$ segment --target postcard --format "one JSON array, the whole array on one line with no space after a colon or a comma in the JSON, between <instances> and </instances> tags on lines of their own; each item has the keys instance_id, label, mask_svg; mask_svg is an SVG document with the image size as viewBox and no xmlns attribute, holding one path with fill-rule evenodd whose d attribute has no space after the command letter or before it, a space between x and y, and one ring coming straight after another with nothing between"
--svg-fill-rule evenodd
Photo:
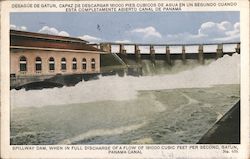
<instances>
[{"instance_id":1,"label":"postcard","mask_svg":"<svg viewBox=\"0 0 250 159\"><path fill-rule=\"evenodd\" d=\"M228 1L113 1L31 1L13 1L1 1L1 132L1 158L113 158L150 158L154 159L183 158L224 158L247 159L249 155L249 57L249 1L236 0Z\"/></svg>"}]
</instances>

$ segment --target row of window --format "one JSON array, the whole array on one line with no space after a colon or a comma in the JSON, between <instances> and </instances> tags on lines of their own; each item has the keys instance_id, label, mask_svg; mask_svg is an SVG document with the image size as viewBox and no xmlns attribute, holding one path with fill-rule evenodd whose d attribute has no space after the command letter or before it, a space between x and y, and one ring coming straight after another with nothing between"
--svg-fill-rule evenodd
<instances>
[{"instance_id":1,"label":"row of window","mask_svg":"<svg viewBox=\"0 0 250 159\"><path fill-rule=\"evenodd\" d=\"M20 67L20 71L27 71L27 58L25 56L21 56L19 61ZM36 57L35 66L35 70L37 71L41 71L42 69L42 59L40 57ZM50 57L49 60L49 69L50 71L54 71L55 69L55 59L52 57ZM67 66L66 58L62 57L64 58L61 58L61 70L64 71L67 69L66 64ZM72 68L73 70L77 70L77 59L75 58L73 58L72 63ZM85 58L83 58L82 61L82 69L85 70L87 69L87 62ZM91 60L91 69L94 70L95 70L95 60L93 57Z\"/></svg>"}]
</instances>

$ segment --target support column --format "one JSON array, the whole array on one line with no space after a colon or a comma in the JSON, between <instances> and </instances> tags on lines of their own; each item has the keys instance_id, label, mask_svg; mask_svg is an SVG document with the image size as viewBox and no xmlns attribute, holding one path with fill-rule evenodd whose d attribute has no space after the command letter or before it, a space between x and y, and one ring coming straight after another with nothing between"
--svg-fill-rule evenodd
<instances>
[{"instance_id":1,"label":"support column","mask_svg":"<svg viewBox=\"0 0 250 159\"><path fill-rule=\"evenodd\" d=\"M155 50L153 45L150 45L150 53L151 61L154 65L155 63Z\"/></svg>"},{"instance_id":2,"label":"support column","mask_svg":"<svg viewBox=\"0 0 250 159\"><path fill-rule=\"evenodd\" d=\"M119 53L121 53L122 54L124 49L124 45L122 44L120 44L119 47Z\"/></svg>"},{"instance_id":3,"label":"support column","mask_svg":"<svg viewBox=\"0 0 250 159\"><path fill-rule=\"evenodd\" d=\"M106 43L101 43L100 45L100 49L105 52L110 53L111 53L111 45Z\"/></svg>"},{"instance_id":4,"label":"support column","mask_svg":"<svg viewBox=\"0 0 250 159\"><path fill-rule=\"evenodd\" d=\"M141 63L141 57L140 50L138 45L135 45L135 53L136 61L137 63Z\"/></svg>"},{"instance_id":5,"label":"support column","mask_svg":"<svg viewBox=\"0 0 250 159\"><path fill-rule=\"evenodd\" d=\"M171 65L171 61L170 52L169 46L166 46L166 60L167 64Z\"/></svg>"},{"instance_id":6,"label":"support column","mask_svg":"<svg viewBox=\"0 0 250 159\"><path fill-rule=\"evenodd\" d=\"M123 59L126 64L127 64L127 56L126 51L123 44L120 44L120 52L119 52L121 55L122 60Z\"/></svg>"},{"instance_id":7,"label":"support column","mask_svg":"<svg viewBox=\"0 0 250 159\"><path fill-rule=\"evenodd\" d=\"M182 49L182 60L184 64L186 63L186 59L185 50L185 46L183 44Z\"/></svg>"},{"instance_id":8,"label":"support column","mask_svg":"<svg viewBox=\"0 0 250 159\"><path fill-rule=\"evenodd\" d=\"M236 53L240 54L240 43L238 43L235 49L236 51Z\"/></svg>"},{"instance_id":9,"label":"support column","mask_svg":"<svg viewBox=\"0 0 250 159\"><path fill-rule=\"evenodd\" d=\"M203 45L199 45L198 52L198 60L200 64L204 64L204 55L203 52L204 54L203 49Z\"/></svg>"},{"instance_id":10,"label":"support column","mask_svg":"<svg viewBox=\"0 0 250 159\"><path fill-rule=\"evenodd\" d=\"M223 55L223 44L218 44L216 52L216 59L221 58Z\"/></svg>"}]
</instances>

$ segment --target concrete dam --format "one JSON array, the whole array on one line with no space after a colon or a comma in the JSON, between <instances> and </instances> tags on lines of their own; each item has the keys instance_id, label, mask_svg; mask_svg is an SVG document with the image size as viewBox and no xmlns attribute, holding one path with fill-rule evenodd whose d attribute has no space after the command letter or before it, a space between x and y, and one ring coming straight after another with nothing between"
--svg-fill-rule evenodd
<instances>
[{"instance_id":1,"label":"concrete dam","mask_svg":"<svg viewBox=\"0 0 250 159\"><path fill-rule=\"evenodd\" d=\"M232 56L232 54L236 53L240 54L240 42L233 42L231 43L219 43L197 44L150 44L128 43L108 43L90 44L94 47L103 51L104 53L100 54L100 72L88 73L73 73L65 75L64 74L48 75L41 75L41 74L29 76L30 75L23 75L18 77L11 75L10 78L10 85L11 89L15 88L16 89L24 88L29 89L40 89L44 88L51 87L73 86L79 82L93 79L97 79L99 75L105 76L118 74L119 76L130 75L134 76L151 75L148 73L153 73L167 68L170 69L177 64L176 60L182 65L188 69L189 60L193 61L197 65L204 65L206 60L215 60L222 57L226 55Z\"/></svg>"},{"instance_id":2,"label":"concrete dam","mask_svg":"<svg viewBox=\"0 0 250 159\"><path fill-rule=\"evenodd\" d=\"M182 59L173 60L171 66L162 60L155 60L155 64L149 59L141 59L142 74L138 77L135 75L131 76L119 74L114 76L108 76L117 71L108 72L108 68L103 76L97 76L78 83L71 87L67 87L38 90L11 90L11 108L13 106L11 144L55 144L69 142L69 144L172 144L180 143L184 144L205 143L239 143L240 136L240 108L239 104L240 96L240 55L236 53L231 55L225 55L221 58L215 59L205 59L203 66L195 59L187 59L184 65ZM155 65L157 70L160 62L165 63L160 66L170 73L153 75L146 75L145 68L148 64L152 70ZM118 53L104 53L106 59L118 59ZM74 76L70 76L66 79L66 75L59 75L54 80L69 80ZM132 66L140 66L140 64L136 65L136 60L127 59L132 70ZM114 66L123 66L122 61L116 60L112 63L108 60ZM46 131L36 131L36 123L41 124L41 129ZM21 115L24 120L20 125L20 118L14 118ZM28 131L32 130L31 134L26 131L23 127L29 127ZM46 118L53 122L48 125ZM51 137L45 138L46 134L51 134ZM70 120L65 121L65 117L69 117ZM28 121L34 121L31 125ZM37 110L32 108L37 106ZM96 120L92 120L94 115ZM24 131L14 131L20 129ZM71 124L76 122L80 124ZM218 136L224 137L218 139ZM111 66L110 70L114 70Z\"/></svg>"}]
</instances>

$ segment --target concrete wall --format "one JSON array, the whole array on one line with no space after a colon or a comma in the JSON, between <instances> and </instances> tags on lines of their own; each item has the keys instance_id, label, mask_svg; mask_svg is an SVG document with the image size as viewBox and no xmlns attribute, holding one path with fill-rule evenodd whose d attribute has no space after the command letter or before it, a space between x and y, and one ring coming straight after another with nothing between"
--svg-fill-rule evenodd
<instances>
[{"instance_id":1,"label":"concrete wall","mask_svg":"<svg viewBox=\"0 0 250 159\"><path fill-rule=\"evenodd\" d=\"M10 68L11 74L16 74L16 76L35 75L44 75L65 74L75 74L92 73L96 73L100 72L100 54L96 53L92 53L70 52L66 52L37 50L15 49L11 49L10 62ZM25 56L27 60L27 71L25 72L20 72L20 68L19 60L21 56ZM35 65L36 57L40 57L42 60L42 71L36 71L35 69ZM55 70L50 72L49 67L49 57L53 57L55 61ZM65 57L66 59L67 66L66 70L61 70L61 58ZM72 69L72 62L73 58L77 58L77 69L75 70ZM82 59L86 57L87 65L87 69L85 70L82 69ZM95 66L96 64L95 70L91 69L91 59L94 58L95 60Z\"/></svg>"}]
</instances>

